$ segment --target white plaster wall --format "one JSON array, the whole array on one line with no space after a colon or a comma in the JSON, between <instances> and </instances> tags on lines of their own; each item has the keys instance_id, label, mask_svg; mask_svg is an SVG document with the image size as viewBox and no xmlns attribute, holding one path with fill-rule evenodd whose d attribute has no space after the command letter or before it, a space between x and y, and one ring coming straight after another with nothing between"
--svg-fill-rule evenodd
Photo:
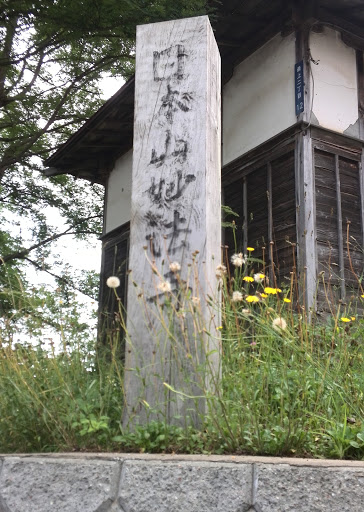
<instances>
[{"instance_id":1,"label":"white plaster wall","mask_svg":"<svg viewBox=\"0 0 364 512\"><path fill-rule=\"evenodd\" d=\"M132 158L133 152L130 150L116 161L114 168L111 172L108 180L107 189L107 196L105 212L106 219L105 224L105 234L129 221L131 212L131 193L132 171Z\"/></svg>"},{"instance_id":2,"label":"white plaster wall","mask_svg":"<svg viewBox=\"0 0 364 512\"><path fill-rule=\"evenodd\" d=\"M346 131L349 135L358 136L358 127L354 126L358 118L358 99L357 82L356 59L355 50L345 45L341 38L339 33L332 29L325 27L323 33L310 33L310 46L312 57L318 64L311 63L314 95L313 104L313 122L317 122L324 127L342 133Z\"/></svg>"},{"instance_id":3,"label":"white plaster wall","mask_svg":"<svg viewBox=\"0 0 364 512\"><path fill-rule=\"evenodd\" d=\"M223 164L226 164L284 130L296 122L294 90L295 34L282 38L279 34L236 67L233 76L223 89Z\"/></svg>"}]
</instances>

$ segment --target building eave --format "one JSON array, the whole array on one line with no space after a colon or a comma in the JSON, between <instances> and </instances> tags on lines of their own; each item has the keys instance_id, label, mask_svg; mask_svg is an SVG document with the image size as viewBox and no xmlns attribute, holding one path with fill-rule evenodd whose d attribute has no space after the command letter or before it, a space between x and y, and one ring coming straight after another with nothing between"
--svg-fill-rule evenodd
<instances>
[{"instance_id":1,"label":"building eave","mask_svg":"<svg viewBox=\"0 0 364 512\"><path fill-rule=\"evenodd\" d=\"M231 78L235 66L241 62L278 33L285 36L297 29L297 23L307 23L313 26L326 25L340 31L345 42L357 49L364 50L364 6L362 0L291 0L249 0L245 2L238 0L228 0L221 3L216 20L213 24L222 62L222 84L226 83ZM116 159L131 149L133 144L134 92L134 77L132 77L73 135L50 157L45 162L45 175L52 176L66 173L104 185ZM298 19L294 17L299 12Z\"/></svg>"}]
</instances>

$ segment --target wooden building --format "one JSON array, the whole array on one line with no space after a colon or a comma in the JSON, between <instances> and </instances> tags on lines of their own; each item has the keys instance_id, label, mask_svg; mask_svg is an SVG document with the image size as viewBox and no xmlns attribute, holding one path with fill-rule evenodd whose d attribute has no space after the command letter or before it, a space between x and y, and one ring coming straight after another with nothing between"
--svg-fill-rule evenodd
<instances>
[{"instance_id":1,"label":"wooden building","mask_svg":"<svg viewBox=\"0 0 364 512\"><path fill-rule=\"evenodd\" d=\"M239 214L236 230L238 249L244 251L248 245L255 247L257 258L263 255L272 269L272 260L279 283L289 278L294 266L304 284L303 289L307 307L325 308L323 281L330 283L336 299L348 299L359 292L358 276L363 276L364 190L363 165L364 119L364 6L361 0L223 0L214 28L222 59L222 178L223 202ZM126 290L130 210L134 107L134 81L133 77L76 133L46 162L48 175L66 173L105 185L106 190L100 299L102 309L111 313L115 307L113 295L104 285L107 276L118 275ZM232 233L226 232L225 243L233 247Z\"/></svg>"}]
</instances>

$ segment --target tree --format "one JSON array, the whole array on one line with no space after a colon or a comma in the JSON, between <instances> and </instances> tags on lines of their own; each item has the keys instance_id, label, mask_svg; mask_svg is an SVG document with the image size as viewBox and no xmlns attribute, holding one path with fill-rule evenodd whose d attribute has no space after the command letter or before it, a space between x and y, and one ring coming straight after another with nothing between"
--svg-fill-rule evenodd
<instances>
[{"instance_id":1,"label":"tree","mask_svg":"<svg viewBox=\"0 0 364 512\"><path fill-rule=\"evenodd\" d=\"M4 272L1 268L5 262L12 271L23 272L20 263L24 262L54 273L48 260L53 241L69 234L83 238L101 231L103 188L65 176L46 178L42 175L42 161L73 133L102 103L98 82L104 74L126 78L133 74L135 26L139 24L200 14L206 11L205 0L157 0L152 2L143 0L0 0L0 220L2 227L0 238L0 286L4 281ZM64 224L61 230L51 225L47 217L50 209L57 210ZM26 230L18 226L25 221Z\"/></svg>"},{"instance_id":2,"label":"tree","mask_svg":"<svg viewBox=\"0 0 364 512\"><path fill-rule=\"evenodd\" d=\"M18 163L29 164L29 159L35 155L44 158L100 105L100 96L97 89L97 82L103 72L124 77L129 77L133 70L135 24L200 13L204 10L204 1L186 0L177 3L166 0L151 2L140 0L9 0L1 0L0 5L0 96L1 120L0 129L2 146L0 168L0 181L5 171Z\"/></svg>"}]
</instances>

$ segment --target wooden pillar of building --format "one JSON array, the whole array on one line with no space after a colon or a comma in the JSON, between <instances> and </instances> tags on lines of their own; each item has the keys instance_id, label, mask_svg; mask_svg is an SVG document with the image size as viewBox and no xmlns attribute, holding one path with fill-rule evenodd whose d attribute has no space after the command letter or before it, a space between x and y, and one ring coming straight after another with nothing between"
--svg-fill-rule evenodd
<instances>
[{"instance_id":1,"label":"wooden pillar of building","mask_svg":"<svg viewBox=\"0 0 364 512\"><path fill-rule=\"evenodd\" d=\"M212 387L219 375L218 318L216 310L208 304L207 296L216 295L216 266L220 263L221 241L220 197L221 193L220 124L220 56L207 15L193 18L140 26L137 30L134 135L130 245L126 352L124 425L144 422L151 418L177 423L190 422L197 425L199 416L204 413L206 402L203 397L207 387Z\"/></svg>"},{"instance_id":2,"label":"wooden pillar of building","mask_svg":"<svg viewBox=\"0 0 364 512\"><path fill-rule=\"evenodd\" d=\"M312 311L316 308L317 273L316 224L314 171L310 124L312 120L312 94L310 64L309 37L311 25L314 21L312 10L313 2L298 2L294 14L294 20L296 24L296 63L302 67L301 75L303 96L302 111L296 105L297 121L303 123L301 131L296 137L296 193L297 215L297 236L298 250L297 254L298 264L298 274L300 285L302 303L306 306L308 311Z\"/></svg>"}]
</instances>

